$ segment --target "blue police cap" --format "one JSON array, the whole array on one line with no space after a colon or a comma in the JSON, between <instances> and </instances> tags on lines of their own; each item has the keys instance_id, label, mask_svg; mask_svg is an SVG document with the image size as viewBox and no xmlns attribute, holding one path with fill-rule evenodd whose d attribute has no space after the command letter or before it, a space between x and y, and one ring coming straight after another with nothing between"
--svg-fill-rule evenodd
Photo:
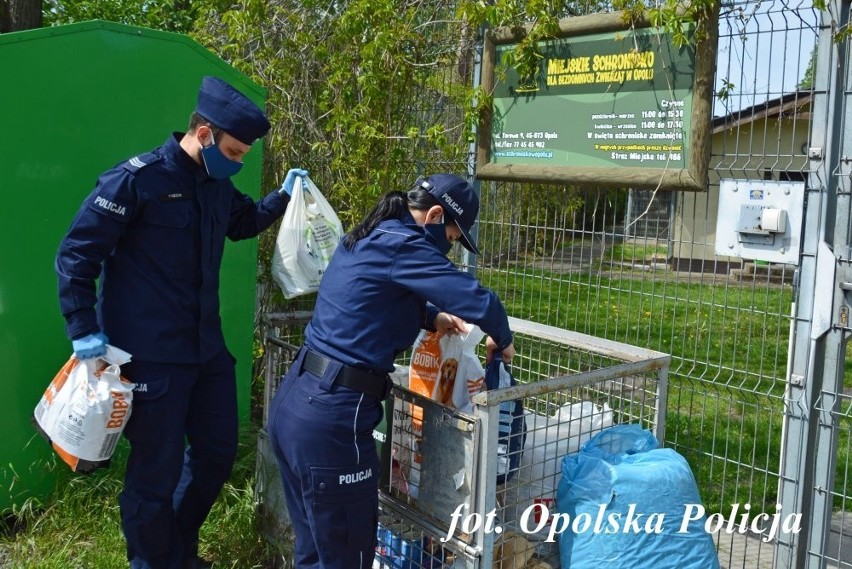
<instances>
[{"instance_id":1,"label":"blue police cap","mask_svg":"<svg viewBox=\"0 0 852 569\"><path fill-rule=\"evenodd\" d=\"M205 76L202 81L198 96L195 112L213 124L245 144L251 145L255 140L264 136L270 128L270 124L264 112L248 98L232 86L217 77Z\"/></svg>"},{"instance_id":2,"label":"blue police cap","mask_svg":"<svg viewBox=\"0 0 852 569\"><path fill-rule=\"evenodd\" d=\"M478 255L479 251L472 239L470 232L476 220L479 208L479 199L470 183L457 175L441 173L418 179L416 185L425 189L436 198L448 216L456 223L462 233L461 242L471 252Z\"/></svg>"}]
</instances>

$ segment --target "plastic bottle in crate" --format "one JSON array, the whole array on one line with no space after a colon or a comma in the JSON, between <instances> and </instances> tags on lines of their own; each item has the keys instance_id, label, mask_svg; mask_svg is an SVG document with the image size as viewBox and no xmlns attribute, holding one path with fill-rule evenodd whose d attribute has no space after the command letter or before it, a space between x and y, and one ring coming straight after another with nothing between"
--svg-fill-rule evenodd
<instances>
[{"instance_id":1,"label":"plastic bottle in crate","mask_svg":"<svg viewBox=\"0 0 852 569\"><path fill-rule=\"evenodd\" d=\"M426 536L421 537L420 533L415 530L407 529L405 524L393 524L386 525L378 524L376 554L372 569L443 569L444 552L442 548L436 545L430 537Z\"/></svg>"},{"instance_id":2,"label":"plastic bottle in crate","mask_svg":"<svg viewBox=\"0 0 852 569\"><path fill-rule=\"evenodd\" d=\"M514 406L514 401L508 401L500 404L499 413L498 439L497 456L497 474L504 477L509 471L510 464L509 451L509 438L511 434L512 422L513 418L512 414Z\"/></svg>"}]
</instances>

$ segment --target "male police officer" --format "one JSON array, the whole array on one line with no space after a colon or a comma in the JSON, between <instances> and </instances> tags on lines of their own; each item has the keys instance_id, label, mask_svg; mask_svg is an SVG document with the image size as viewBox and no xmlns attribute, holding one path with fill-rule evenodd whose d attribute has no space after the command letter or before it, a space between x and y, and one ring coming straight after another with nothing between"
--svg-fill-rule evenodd
<instances>
[{"instance_id":1,"label":"male police officer","mask_svg":"<svg viewBox=\"0 0 852 569\"><path fill-rule=\"evenodd\" d=\"M198 531L230 473L237 450L237 414L234 359L225 346L219 314L219 273L226 236L232 240L253 238L283 214L296 176L308 174L300 169L289 170L282 188L257 202L236 190L229 178L238 171L253 142L265 135L271 126L263 112L244 95L220 79L204 77L187 134L173 133L162 146L122 163L101 175L93 192L85 199L58 251L56 262L61 309L78 359L102 356L107 341L133 354L133 361L121 370L136 385L133 412L125 431L131 446L124 488L119 498L128 558L132 569L182 569L211 566L198 557ZM97 298L95 281L101 279Z\"/></svg>"}]
</instances>

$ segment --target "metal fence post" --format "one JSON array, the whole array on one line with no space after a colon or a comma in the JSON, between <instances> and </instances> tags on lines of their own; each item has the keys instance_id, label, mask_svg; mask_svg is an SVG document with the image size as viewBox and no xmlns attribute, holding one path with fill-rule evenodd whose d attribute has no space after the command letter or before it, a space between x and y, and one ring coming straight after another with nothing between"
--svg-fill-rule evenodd
<instances>
[{"instance_id":1,"label":"metal fence post","mask_svg":"<svg viewBox=\"0 0 852 569\"><path fill-rule=\"evenodd\" d=\"M482 182L476 179L476 159L478 130L475 126L469 146L467 161L467 177L473 186L481 205L481 186ZM481 85L482 59L484 36L484 28L479 29L472 54L473 60L472 88L476 89ZM477 269L476 256L464 248L463 257L463 263L468 273L475 277L477 276ZM480 213L471 231L471 237L475 243L479 243L479 231ZM475 100L472 105L476 104Z\"/></svg>"},{"instance_id":2,"label":"metal fence post","mask_svg":"<svg viewBox=\"0 0 852 569\"><path fill-rule=\"evenodd\" d=\"M838 402L837 394L842 393L846 326L842 323L839 310L845 294L837 285L843 274L838 268L849 255L849 223L850 219L848 166L842 157L848 134L843 128L850 120L850 110L844 99L847 61L847 42L834 43L834 34L848 19L848 2L835 1L822 13L819 34L810 140L808 154L811 164L808 186L798 292L795 297L791 366L788 371L779 491L782 520L794 513L802 513L801 532L781 531L776 544L774 567L779 568L824 567L830 531L837 460Z\"/></svg>"}]
</instances>

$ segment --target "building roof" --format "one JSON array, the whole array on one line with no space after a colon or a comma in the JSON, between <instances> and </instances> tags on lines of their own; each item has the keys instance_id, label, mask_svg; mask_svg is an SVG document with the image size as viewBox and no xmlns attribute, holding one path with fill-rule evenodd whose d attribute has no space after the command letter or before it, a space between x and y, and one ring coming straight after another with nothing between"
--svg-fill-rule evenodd
<instances>
[{"instance_id":1,"label":"building roof","mask_svg":"<svg viewBox=\"0 0 852 569\"><path fill-rule=\"evenodd\" d=\"M809 90L789 93L781 96L726 115L714 118L712 124L714 134L762 119L777 117L782 118L789 118L810 119L810 105L812 101L813 91Z\"/></svg>"}]
</instances>

